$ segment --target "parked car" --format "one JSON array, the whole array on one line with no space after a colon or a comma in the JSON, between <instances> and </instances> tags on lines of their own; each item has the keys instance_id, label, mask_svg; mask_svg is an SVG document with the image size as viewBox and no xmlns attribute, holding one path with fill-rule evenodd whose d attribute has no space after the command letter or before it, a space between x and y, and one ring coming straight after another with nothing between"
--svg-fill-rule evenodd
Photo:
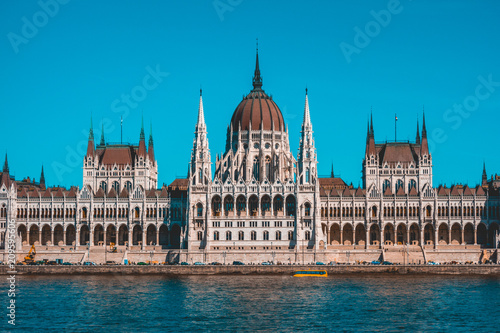
<instances>
[{"instance_id":1,"label":"parked car","mask_svg":"<svg viewBox=\"0 0 500 333\"><path fill-rule=\"evenodd\" d=\"M239 261L233 261L233 265L245 265L243 262Z\"/></svg>"},{"instance_id":2,"label":"parked car","mask_svg":"<svg viewBox=\"0 0 500 333\"><path fill-rule=\"evenodd\" d=\"M194 265L205 265L205 263L201 262L195 262Z\"/></svg>"},{"instance_id":3,"label":"parked car","mask_svg":"<svg viewBox=\"0 0 500 333\"><path fill-rule=\"evenodd\" d=\"M96 263L89 261L85 261L83 265L96 266Z\"/></svg>"}]
</instances>

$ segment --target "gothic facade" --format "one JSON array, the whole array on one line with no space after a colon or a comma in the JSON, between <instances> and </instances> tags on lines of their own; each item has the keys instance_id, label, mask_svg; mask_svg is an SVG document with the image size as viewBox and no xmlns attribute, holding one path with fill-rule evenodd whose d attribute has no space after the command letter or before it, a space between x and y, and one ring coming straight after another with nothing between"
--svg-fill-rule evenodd
<instances>
[{"instance_id":1,"label":"gothic facade","mask_svg":"<svg viewBox=\"0 0 500 333\"><path fill-rule=\"evenodd\" d=\"M290 148L289 131L279 107L264 90L257 56L252 89L237 106L227 127L225 151L212 162L201 92L191 157L186 178L176 180L167 186L158 187L158 171L151 132L147 146L142 125L138 145L106 143L104 135L96 146L91 124L87 152L83 159L83 187L46 187L43 170L39 183L29 178L19 181L11 177L6 156L0 184L0 237L4 247L7 220L15 220L20 245L38 244L58 252L63 247L75 248L100 247L112 244L131 250L161 251L179 249L195 252L216 253L232 250L248 253L264 251L370 250L408 245L436 249L448 249L497 247L500 215L499 176L488 180L484 167L481 185L434 186L432 176L432 156L429 151L424 115L421 132L418 123L415 142L376 142L373 120L368 123L365 157L362 164L363 186L354 189L332 173L330 177L318 177L318 161L307 91L298 153L295 157Z\"/></svg>"}]
</instances>

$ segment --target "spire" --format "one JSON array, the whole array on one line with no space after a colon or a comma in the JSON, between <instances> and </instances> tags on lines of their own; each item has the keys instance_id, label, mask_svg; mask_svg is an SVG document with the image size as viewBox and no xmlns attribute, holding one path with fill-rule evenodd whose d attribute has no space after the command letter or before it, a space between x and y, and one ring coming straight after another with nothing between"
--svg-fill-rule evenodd
<instances>
[{"instance_id":1,"label":"spire","mask_svg":"<svg viewBox=\"0 0 500 333\"><path fill-rule=\"evenodd\" d=\"M420 142L420 136L419 127L418 116L417 118L417 122L416 137L416 144L420 144L421 140Z\"/></svg>"},{"instance_id":2,"label":"spire","mask_svg":"<svg viewBox=\"0 0 500 333\"><path fill-rule=\"evenodd\" d=\"M429 155L428 145L426 128L425 117L425 113L423 113L423 120L421 146L421 154L424 155Z\"/></svg>"},{"instance_id":3,"label":"spire","mask_svg":"<svg viewBox=\"0 0 500 333\"><path fill-rule=\"evenodd\" d=\"M374 138L373 119L373 116L371 112L370 117L367 140L366 153L367 156L374 155L376 155L375 145Z\"/></svg>"},{"instance_id":4,"label":"spire","mask_svg":"<svg viewBox=\"0 0 500 333\"><path fill-rule=\"evenodd\" d=\"M423 111L423 124L422 135L422 139L425 137L423 136L427 137L426 127L425 120L425 111Z\"/></svg>"},{"instance_id":5,"label":"spire","mask_svg":"<svg viewBox=\"0 0 500 333\"><path fill-rule=\"evenodd\" d=\"M45 184L44 169L42 164L42 166L40 180L40 187L41 189L45 189L46 187L45 188Z\"/></svg>"},{"instance_id":6,"label":"spire","mask_svg":"<svg viewBox=\"0 0 500 333\"><path fill-rule=\"evenodd\" d=\"M3 172L8 174L9 172L8 162L7 153L5 155L5 160L3 168Z\"/></svg>"},{"instance_id":7,"label":"spire","mask_svg":"<svg viewBox=\"0 0 500 333\"><path fill-rule=\"evenodd\" d=\"M254 73L253 82L254 91L255 90L261 90L262 84L262 79L260 73L259 65L258 48L258 39L257 39L256 58L256 65Z\"/></svg>"},{"instance_id":8,"label":"spire","mask_svg":"<svg viewBox=\"0 0 500 333\"><path fill-rule=\"evenodd\" d=\"M304 129L304 127L312 127L311 121L310 119L310 115L308 99L308 90L306 87L305 92L306 92L305 97L305 101L304 116L302 128Z\"/></svg>"},{"instance_id":9,"label":"spire","mask_svg":"<svg viewBox=\"0 0 500 333\"><path fill-rule=\"evenodd\" d=\"M93 127L92 115L91 114L90 124L89 137L89 141L92 140L92 141L94 140Z\"/></svg>"},{"instance_id":10,"label":"spire","mask_svg":"<svg viewBox=\"0 0 500 333\"><path fill-rule=\"evenodd\" d=\"M105 146L104 128L103 124L102 122L101 137L100 142L100 146Z\"/></svg>"},{"instance_id":11,"label":"spire","mask_svg":"<svg viewBox=\"0 0 500 333\"><path fill-rule=\"evenodd\" d=\"M370 135L373 136L374 136L373 122L373 118L372 113L371 111L370 120Z\"/></svg>"},{"instance_id":12,"label":"spire","mask_svg":"<svg viewBox=\"0 0 500 333\"><path fill-rule=\"evenodd\" d=\"M143 114L141 117L141 125L140 140L144 140L143 141L145 140L144 127Z\"/></svg>"},{"instance_id":13,"label":"spire","mask_svg":"<svg viewBox=\"0 0 500 333\"><path fill-rule=\"evenodd\" d=\"M153 134L152 125L152 121L150 125L150 129L149 144L147 145L152 146L153 146Z\"/></svg>"},{"instance_id":14,"label":"spire","mask_svg":"<svg viewBox=\"0 0 500 333\"><path fill-rule=\"evenodd\" d=\"M10 186L10 179L8 163L7 154L6 152L5 157L5 163L4 161L3 171L0 183L0 185L5 184L5 185L8 189Z\"/></svg>"},{"instance_id":15,"label":"spire","mask_svg":"<svg viewBox=\"0 0 500 333\"><path fill-rule=\"evenodd\" d=\"M141 156L146 157L146 150L145 141L144 126L143 115L141 118L141 125L140 138L138 151L138 155Z\"/></svg>"},{"instance_id":16,"label":"spire","mask_svg":"<svg viewBox=\"0 0 500 333\"><path fill-rule=\"evenodd\" d=\"M91 114L90 123L89 137L88 140L87 152L86 156L88 157L90 156L94 156L95 149L94 142L93 123L92 119L92 115Z\"/></svg>"},{"instance_id":17,"label":"spire","mask_svg":"<svg viewBox=\"0 0 500 333\"><path fill-rule=\"evenodd\" d=\"M485 162L483 160L483 164L482 181L482 186L483 186L487 185L488 181L487 180L487 175L485 166Z\"/></svg>"},{"instance_id":18,"label":"spire","mask_svg":"<svg viewBox=\"0 0 500 333\"><path fill-rule=\"evenodd\" d=\"M199 105L198 118L197 125L197 129L205 128L206 127L204 117L203 103L202 96L202 90L200 87L200 94Z\"/></svg>"},{"instance_id":19,"label":"spire","mask_svg":"<svg viewBox=\"0 0 500 333\"><path fill-rule=\"evenodd\" d=\"M153 139L152 122L150 125L150 133L148 147L148 153L149 159L153 164L154 162L155 157L154 152Z\"/></svg>"}]
</instances>

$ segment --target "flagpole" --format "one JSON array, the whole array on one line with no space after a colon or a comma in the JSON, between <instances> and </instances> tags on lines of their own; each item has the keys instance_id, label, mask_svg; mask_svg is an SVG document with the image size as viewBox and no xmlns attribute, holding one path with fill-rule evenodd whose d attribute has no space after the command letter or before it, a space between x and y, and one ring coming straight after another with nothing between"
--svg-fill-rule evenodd
<instances>
[{"instance_id":1,"label":"flagpole","mask_svg":"<svg viewBox=\"0 0 500 333\"><path fill-rule=\"evenodd\" d=\"M395 142L397 142L397 114L395 114Z\"/></svg>"}]
</instances>

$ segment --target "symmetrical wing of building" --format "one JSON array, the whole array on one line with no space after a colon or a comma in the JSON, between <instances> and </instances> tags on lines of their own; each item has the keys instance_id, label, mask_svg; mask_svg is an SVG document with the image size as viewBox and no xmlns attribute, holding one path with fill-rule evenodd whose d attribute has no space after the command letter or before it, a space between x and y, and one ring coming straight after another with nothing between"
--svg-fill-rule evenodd
<instances>
[{"instance_id":1,"label":"symmetrical wing of building","mask_svg":"<svg viewBox=\"0 0 500 333\"><path fill-rule=\"evenodd\" d=\"M175 249L213 252L237 249L248 253L270 249L282 250L313 249L363 249L387 247L409 244L449 248L471 245L496 248L500 212L499 177L488 179L484 168L481 185L470 187L466 185L433 187L432 158L428 146L424 114L421 133L417 124L415 142L375 142L373 119L368 124L365 155L362 166L363 187L353 188L332 173L330 178L320 178L307 92L298 155L294 156L290 150L289 131L279 107L263 89L257 55L252 91L236 107L228 126L225 152L212 163L201 93L188 176L158 189L158 175L151 133L147 145L142 125L138 145L106 143L104 136L95 145L92 124L90 129L87 152L83 159L83 187L46 187L43 171L39 182L28 179L17 181L11 177L6 156L0 184L0 227L2 246L5 242L6 221L15 220L19 241L26 245L39 244L56 249L62 246L101 246L112 243L132 248Z\"/></svg>"}]
</instances>

